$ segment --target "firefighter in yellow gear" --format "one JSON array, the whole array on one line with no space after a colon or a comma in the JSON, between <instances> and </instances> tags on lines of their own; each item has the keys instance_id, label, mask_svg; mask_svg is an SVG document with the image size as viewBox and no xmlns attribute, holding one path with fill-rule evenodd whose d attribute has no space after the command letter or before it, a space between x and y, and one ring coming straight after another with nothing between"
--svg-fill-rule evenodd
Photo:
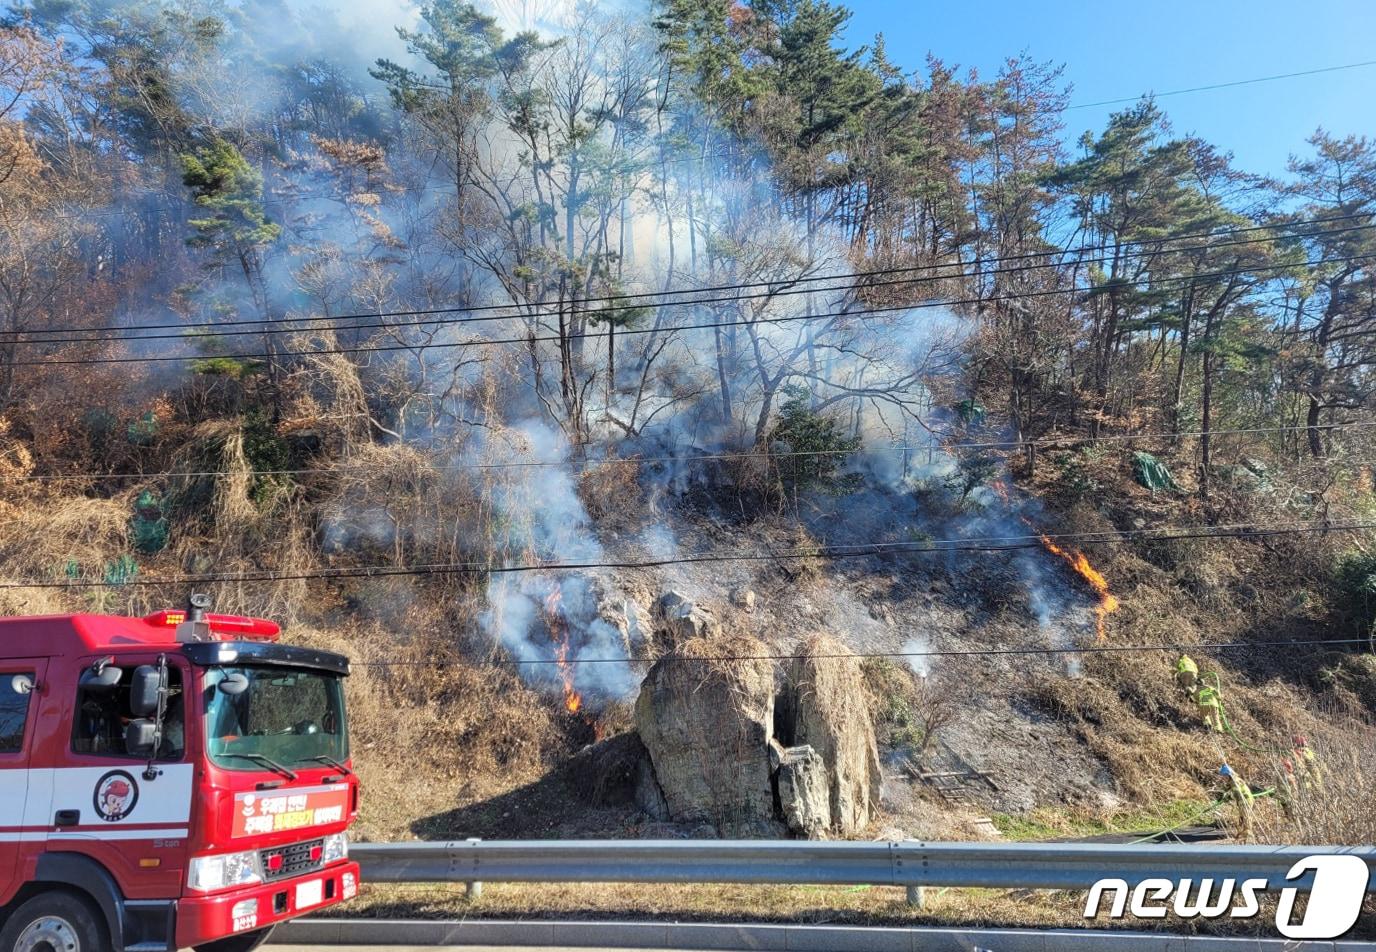
<instances>
[{"instance_id":1,"label":"firefighter in yellow gear","mask_svg":"<svg viewBox=\"0 0 1376 952\"><path fill-rule=\"evenodd\" d=\"M1293 752L1288 761L1293 761L1295 778L1299 787L1306 790L1314 790L1321 789L1323 784L1323 774L1314 751L1307 745L1307 738L1302 735L1294 735L1292 739Z\"/></svg>"},{"instance_id":2,"label":"firefighter in yellow gear","mask_svg":"<svg viewBox=\"0 0 1376 952\"><path fill-rule=\"evenodd\" d=\"M1224 733L1226 721L1224 717L1221 693L1217 687L1202 683L1194 691L1194 697L1200 717L1211 730L1220 733Z\"/></svg>"},{"instance_id":3,"label":"firefighter in yellow gear","mask_svg":"<svg viewBox=\"0 0 1376 952\"><path fill-rule=\"evenodd\" d=\"M1188 655L1181 655L1175 665L1175 679L1179 688L1188 695L1193 693L1198 683L1198 666Z\"/></svg>"},{"instance_id":4,"label":"firefighter in yellow gear","mask_svg":"<svg viewBox=\"0 0 1376 952\"><path fill-rule=\"evenodd\" d=\"M1224 793L1233 803L1237 810L1240 834L1243 839L1250 840L1252 836L1254 795L1250 786L1225 762L1218 771L1228 786Z\"/></svg>"}]
</instances>

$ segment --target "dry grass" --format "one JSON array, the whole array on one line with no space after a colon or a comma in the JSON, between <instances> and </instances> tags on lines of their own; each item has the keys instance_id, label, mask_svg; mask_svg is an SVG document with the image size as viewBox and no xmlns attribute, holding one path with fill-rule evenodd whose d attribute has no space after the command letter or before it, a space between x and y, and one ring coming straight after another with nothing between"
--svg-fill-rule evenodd
<instances>
[{"instance_id":1,"label":"dry grass","mask_svg":"<svg viewBox=\"0 0 1376 952\"><path fill-rule=\"evenodd\" d=\"M595 463L584 467L578 475L577 492L590 517L600 522L609 521L624 525L632 522L646 511L645 490L640 481L640 468L637 462L628 460Z\"/></svg>"},{"instance_id":2,"label":"dry grass","mask_svg":"<svg viewBox=\"0 0 1376 952\"><path fill-rule=\"evenodd\" d=\"M1259 815L1258 833L1261 842L1370 846L1376 843L1376 809L1373 805L1373 792L1376 788L1376 755L1370 731L1354 723L1346 733L1332 733L1313 742L1321 779L1317 784L1301 782L1288 810L1272 809ZM1279 756L1273 755L1267 783L1281 789L1287 775Z\"/></svg>"},{"instance_id":3,"label":"dry grass","mask_svg":"<svg viewBox=\"0 0 1376 952\"><path fill-rule=\"evenodd\" d=\"M1045 676L1029 690L1034 702L1068 724L1083 744L1107 765L1122 793L1141 803L1197 796L1200 784L1209 782L1222 759L1218 742L1200 727L1194 729L1193 715L1172 694L1171 668L1164 657L1127 658L1113 654L1088 657L1081 677Z\"/></svg>"},{"instance_id":4,"label":"dry grass","mask_svg":"<svg viewBox=\"0 0 1376 952\"><path fill-rule=\"evenodd\" d=\"M1376 715L1376 654L1343 654L1335 653L1322 661L1317 668L1317 680L1331 695L1335 708L1347 716L1355 718L1368 718Z\"/></svg>"},{"instance_id":5,"label":"dry grass","mask_svg":"<svg viewBox=\"0 0 1376 952\"><path fill-rule=\"evenodd\" d=\"M108 563L128 552L128 533L132 499L126 495L109 499L94 499L78 496L55 497L31 500L25 505L0 502L0 562L10 577L37 580L100 579Z\"/></svg>"},{"instance_id":6,"label":"dry grass","mask_svg":"<svg viewBox=\"0 0 1376 952\"><path fill-rule=\"evenodd\" d=\"M290 632L292 641L345 653L353 662L353 672L346 682L355 762L367 790L356 835L366 839L410 838L412 823L541 777L555 752L561 752L561 739L546 703L509 669L474 664L461 656L442 619L420 607L404 613L409 640L380 625L351 625L329 630L297 628Z\"/></svg>"},{"instance_id":7,"label":"dry grass","mask_svg":"<svg viewBox=\"0 0 1376 952\"><path fill-rule=\"evenodd\" d=\"M669 676L680 682L691 682L689 690L697 690L710 681L723 681L733 694L754 691L756 685L773 681L777 663L765 657L770 652L764 643L750 636L727 632L718 635L688 638L677 645L660 660L671 662L675 659L695 659L697 663L689 664L672 663L668 670Z\"/></svg>"},{"instance_id":8,"label":"dry grass","mask_svg":"<svg viewBox=\"0 0 1376 952\"><path fill-rule=\"evenodd\" d=\"M358 898L340 908L340 915L363 918L496 919L620 919L695 922L743 922L885 926L925 926L1080 928L1091 927L1192 933L1276 935L1268 902L1255 920L1181 920L1173 916L1163 920L1084 920L1084 893L1077 891L1058 891L927 888L922 908L908 907L904 890L885 887L773 886L717 884L694 885L486 883L480 899L466 899L460 885L369 885L365 883ZM1376 927L1376 910L1369 907L1352 937L1369 936Z\"/></svg>"},{"instance_id":9,"label":"dry grass","mask_svg":"<svg viewBox=\"0 0 1376 952\"><path fill-rule=\"evenodd\" d=\"M325 553L328 558L365 562L382 560L395 563L459 561L466 540L460 534L471 522L475 509L464 487L442 469L442 462L415 447L399 444L360 446L354 454L339 460L322 478L321 496L317 508Z\"/></svg>"},{"instance_id":10,"label":"dry grass","mask_svg":"<svg viewBox=\"0 0 1376 952\"><path fill-rule=\"evenodd\" d=\"M0 587L0 616L48 615L60 613L68 609L68 605L55 590L29 587ZM0 578L0 585L11 585L11 579Z\"/></svg>"}]
</instances>

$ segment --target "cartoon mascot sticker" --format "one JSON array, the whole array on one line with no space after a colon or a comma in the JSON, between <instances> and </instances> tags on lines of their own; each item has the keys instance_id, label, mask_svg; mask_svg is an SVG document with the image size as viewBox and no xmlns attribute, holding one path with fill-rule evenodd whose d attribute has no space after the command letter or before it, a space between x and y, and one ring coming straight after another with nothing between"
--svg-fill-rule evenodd
<instances>
[{"instance_id":1,"label":"cartoon mascot sticker","mask_svg":"<svg viewBox=\"0 0 1376 952\"><path fill-rule=\"evenodd\" d=\"M132 775L122 770L115 770L104 774L96 784L94 796L94 805L96 813L105 821L114 822L122 820L132 813L137 802L139 793L138 786Z\"/></svg>"}]
</instances>

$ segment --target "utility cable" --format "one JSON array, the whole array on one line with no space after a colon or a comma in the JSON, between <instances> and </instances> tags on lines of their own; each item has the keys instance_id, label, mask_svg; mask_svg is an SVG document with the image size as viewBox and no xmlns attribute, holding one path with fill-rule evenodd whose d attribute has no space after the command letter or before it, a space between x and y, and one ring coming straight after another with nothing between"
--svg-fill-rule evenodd
<instances>
[{"instance_id":1,"label":"utility cable","mask_svg":"<svg viewBox=\"0 0 1376 952\"><path fill-rule=\"evenodd\" d=\"M1136 538L1159 540L1259 538L1299 534L1352 532L1376 529L1376 522L1324 523L1296 523L1265 526L1245 524L1210 527L1173 527L1092 532L933 540L826 545L782 551L692 555L641 560L601 560L499 564L488 562L439 563L407 566L356 566L298 572L260 572L191 574L159 578L137 577L123 581L72 579L61 581L0 581L0 589L78 589L170 585L270 583L319 579L376 578L443 575L492 575L612 569L625 570L693 564L821 559L833 560L891 555L950 554L962 552L987 553L1045 547L1045 542L1091 545L1121 542Z\"/></svg>"},{"instance_id":2,"label":"utility cable","mask_svg":"<svg viewBox=\"0 0 1376 952\"><path fill-rule=\"evenodd\" d=\"M1069 105L1065 107L1066 111L1107 106L1139 101L1144 98L1155 99L1261 83L1355 69L1376 65L1376 60L1372 60L1252 78L1184 88L1157 93L1149 92L1137 97L1126 97Z\"/></svg>"},{"instance_id":3,"label":"utility cable","mask_svg":"<svg viewBox=\"0 0 1376 952\"><path fill-rule=\"evenodd\" d=\"M964 305L985 305L1002 301L1021 300L1064 294L1094 295L1108 290L1156 283L1159 290L1173 290L1199 280L1292 268L1292 263L1232 269L1175 278L1158 279L1146 278L1085 287L1058 288L996 296L920 302L904 305L756 319L623 329L616 333L622 337L649 334L666 334L691 330L778 325L806 321L865 318L876 315ZM285 350L274 353L187 354L179 355L162 354L124 357L60 358L12 361L7 364L11 367L117 364L226 360L267 360L288 357L314 357L362 353L417 352L429 350L570 341L607 336L601 331L548 335L531 334L515 337L368 346L323 348L312 350ZM1305 263L1310 267L1330 263L1376 260L1376 254L1333 257ZM1159 287L1165 281L1173 284L1170 288Z\"/></svg>"},{"instance_id":4,"label":"utility cable","mask_svg":"<svg viewBox=\"0 0 1376 952\"><path fill-rule=\"evenodd\" d=\"M614 307L587 307L581 305L604 304L627 308L725 303L746 298L695 298L664 301L660 298L762 288L773 289L755 297L778 296L785 293L820 293L824 290L855 290L884 285L876 283L852 285L834 289L797 288L812 282L844 281L972 265L981 268L973 273L929 276L926 281L991 275L1051 267L1065 267L1072 262L1043 263L1023 269L983 270L985 264L1042 259L1050 255L1072 255L1090 252L1104 253L1104 245L1100 244L984 258L974 261L902 266L837 273L715 285L650 292L625 292L584 298L562 311L522 312L520 308L547 308L551 302L463 305L330 315L307 315L286 319L296 323L337 322L392 317L426 317L435 315L466 314L514 310L518 313L470 319L453 323L479 323L490 320L605 314ZM1129 245L1230 237L1240 234L1311 226L1367 218L1368 224L1301 234L1283 234L1232 242L1217 242L1193 248L1154 248L1141 252L1121 252L1120 257L1150 256L1206 250L1265 241L1325 236L1372 228L1373 211L1149 239L1136 239L1119 243ZM170 324L138 324L0 331L0 340L13 335L48 333L92 333L169 330ZM279 324L279 319L254 319L227 324L210 321L189 322L178 326L180 331ZM1077 263L1104 259L1076 259ZM420 327L431 322L410 322Z\"/></svg>"},{"instance_id":5,"label":"utility cable","mask_svg":"<svg viewBox=\"0 0 1376 952\"><path fill-rule=\"evenodd\" d=\"M1157 440L1299 432L1315 429L1323 431L1343 431L1376 427L1376 420L1309 425L1304 424L1184 431L1154 431L1121 434L1073 435L1013 440L884 445L845 449L794 451L770 451L750 450L704 454L610 457L592 457L562 460L511 460L491 463L439 462L425 461L424 465L438 471L485 471L558 467L572 470L611 465L646 465L765 459L811 458L836 456L861 457L876 453L905 453L946 452L969 449L1014 449L1027 446L1046 447ZM0 474L0 483L12 481L72 481L126 479L174 479L208 478L239 474L243 471L217 470L163 470L146 472L92 472L57 474ZM360 469L377 471L377 462L343 460L332 466L252 470L254 477L335 474ZM1349 463L1353 461L1329 459L1329 463Z\"/></svg>"},{"instance_id":6,"label":"utility cable","mask_svg":"<svg viewBox=\"0 0 1376 952\"><path fill-rule=\"evenodd\" d=\"M89 336L15 338L11 343L26 346L56 344L215 339L249 336L268 336L309 333L316 327L299 327L300 322L321 320L321 315L289 317L276 321L260 320L214 325L216 329L192 330L193 325L142 325L123 328L124 333ZM787 287L782 289L744 293L744 289L753 285L740 285L741 293L725 297L669 301L655 306L708 305L803 295L860 292L875 288L933 283L1066 268L1062 262L1047 262L1011 268L929 275L822 287ZM566 310L466 317L424 317L418 320L377 320L328 326L325 330L340 332L377 329L396 330L423 327L477 324L498 321L556 319L579 315L614 314L615 308L570 308ZM1076 264L1101 264L1117 260L1153 257L1189 251L1211 251L1226 247L1257 244L1258 238L1212 244L1198 249L1156 249L1077 259ZM98 333L95 329L66 328L20 331L0 331L0 343L5 342L5 335ZM1376 228L1376 223L1331 230L1323 234L1345 233ZM395 311L370 315L379 318L410 318L411 313ZM954 262L930 267L964 267L966 263ZM1185 280L1192 275L1171 275L1162 280ZM1307 238L1319 233L1286 236L1288 238ZM333 320L358 320L357 314ZM243 326L254 324L263 326L243 330ZM143 333L148 329L166 333ZM194 326L211 326L206 321ZM520 305L501 305L510 309Z\"/></svg>"}]
</instances>

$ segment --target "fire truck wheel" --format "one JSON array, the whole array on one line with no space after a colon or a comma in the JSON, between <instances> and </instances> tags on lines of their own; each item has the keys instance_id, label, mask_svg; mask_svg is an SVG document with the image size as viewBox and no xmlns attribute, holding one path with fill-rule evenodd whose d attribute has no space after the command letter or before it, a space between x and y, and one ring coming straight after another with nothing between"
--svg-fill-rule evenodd
<instances>
[{"instance_id":1,"label":"fire truck wheel","mask_svg":"<svg viewBox=\"0 0 1376 952\"><path fill-rule=\"evenodd\" d=\"M272 926L262 929L236 935L194 947L195 952L250 952L264 943L273 930Z\"/></svg>"},{"instance_id":2,"label":"fire truck wheel","mask_svg":"<svg viewBox=\"0 0 1376 952\"><path fill-rule=\"evenodd\" d=\"M106 928L94 907L84 899L67 891L48 891L32 897L14 910L0 931L0 952L109 952L110 946Z\"/></svg>"}]
</instances>

